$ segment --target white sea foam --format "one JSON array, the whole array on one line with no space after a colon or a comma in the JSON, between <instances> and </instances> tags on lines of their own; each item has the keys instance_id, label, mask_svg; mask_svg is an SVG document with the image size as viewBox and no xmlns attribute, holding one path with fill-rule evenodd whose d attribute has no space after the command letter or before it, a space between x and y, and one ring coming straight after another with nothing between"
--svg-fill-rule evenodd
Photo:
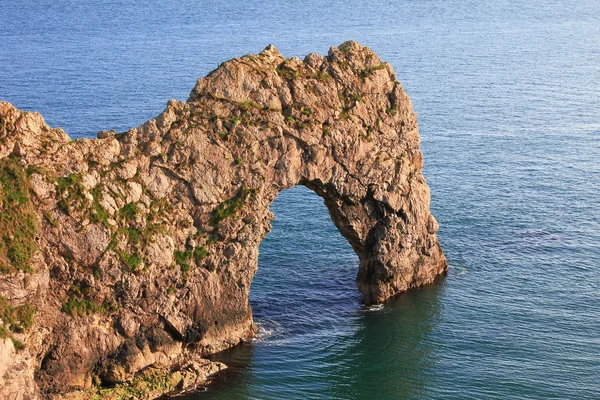
<instances>
[{"instance_id":1,"label":"white sea foam","mask_svg":"<svg viewBox=\"0 0 600 400\"><path fill-rule=\"evenodd\" d=\"M383 304L377 304L368 306L363 305L360 310L362 312L375 312L383 310L384 306Z\"/></svg>"},{"instance_id":2,"label":"white sea foam","mask_svg":"<svg viewBox=\"0 0 600 400\"><path fill-rule=\"evenodd\" d=\"M256 325L258 331L252 339L253 342L259 342L272 341L273 339L282 337L284 333L284 329L278 322L270 320L266 320L259 322L255 322L255 327Z\"/></svg>"}]
</instances>

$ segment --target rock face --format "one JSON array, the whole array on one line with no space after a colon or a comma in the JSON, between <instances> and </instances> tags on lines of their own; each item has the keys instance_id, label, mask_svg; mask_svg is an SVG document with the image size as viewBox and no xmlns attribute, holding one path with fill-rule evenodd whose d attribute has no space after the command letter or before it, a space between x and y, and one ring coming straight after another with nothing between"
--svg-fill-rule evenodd
<instances>
[{"instance_id":1,"label":"rock face","mask_svg":"<svg viewBox=\"0 0 600 400\"><path fill-rule=\"evenodd\" d=\"M0 101L1 212L0 295L6 305L4 327L0 334L0 398L50 395L131 381L149 365L173 372L192 362L207 365L200 357L232 346L253 334L252 315L248 300L251 281L257 269L258 247L270 228L270 205L280 191L303 184L323 198L334 222L360 258L357 285L367 304L378 303L408 289L430 283L448 268L436 236L438 225L429 210L429 189L421 173L423 164L416 118L410 101L389 64L383 63L371 50L352 41L330 49L327 57L311 53L304 59L286 59L271 45L261 53L227 61L206 77L199 79L186 103L171 100L160 116L126 132L101 131L96 139L71 140L62 130L49 128L38 113L22 112ZM188 375L176 385L199 380Z\"/></svg>"}]
</instances>

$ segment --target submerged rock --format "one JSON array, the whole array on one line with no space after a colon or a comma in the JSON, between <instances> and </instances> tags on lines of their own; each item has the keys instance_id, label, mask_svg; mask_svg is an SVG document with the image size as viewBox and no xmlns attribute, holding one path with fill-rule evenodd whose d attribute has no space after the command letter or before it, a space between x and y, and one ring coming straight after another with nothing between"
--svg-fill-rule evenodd
<instances>
[{"instance_id":1,"label":"submerged rock","mask_svg":"<svg viewBox=\"0 0 600 400\"><path fill-rule=\"evenodd\" d=\"M423 164L416 118L410 101L389 64L381 61L370 49L348 41L323 56L310 54L304 60L284 58L271 44L262 53L229 60L197 83L186 103L171 100L160 116L124 133L101 131L96 139L71 140L62 130L49 128L39 114L20 111L0 101L0 159L4 160L2 172L1 223L12 228L0 245L0 291L13 322L3 320L0 341L0 397L91 396L97 385L138 385L150 367L161 372L165 388L195 387L224 366L199 358L239 343L253 334L252 315L248 300L250 285L257 268L259 244L271 228L269 206L281 190L303 184L322 197L334 222L360 258L357 283L366 304L380 303L403 291L431 282L448 268L436 236L438 225L429 210L429 189L421 173ZM26 327L19 325L17 307L27 305L34 321ZM21 228L20 215L31 224Z\"/></svg>"}]
</instances>

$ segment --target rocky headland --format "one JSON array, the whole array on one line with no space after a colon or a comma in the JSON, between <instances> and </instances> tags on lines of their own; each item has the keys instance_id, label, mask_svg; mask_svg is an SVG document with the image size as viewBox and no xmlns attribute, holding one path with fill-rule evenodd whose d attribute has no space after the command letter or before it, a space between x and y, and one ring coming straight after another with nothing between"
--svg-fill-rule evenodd
<instances>
[{"instance_id":1,"label":"rocky headland","mask_svg":"<svg viewBox=\"0 0 600 400\"><path fill-rule=\"evenodd\" d=\"M368 48L351 41L330 49L329 54L286 59L271 45L259 54L232 59L198 81L186 103L172 100L158 117L126 132L101 131L96 139L71 139L62 129L49 127L38 113L23 112L2 101L0 106L0 399L59 398L151 398L175 390L191 390L226 366L202 358L253 336L252 312L248 301L251 282L257 268L259 245L270 229L270 205L280 191L301 184L321 195L333 221L360 259L356 282L366 304L380 303L403 291L429 283L448 268L436 236L438 225L429 210L429 189L421 173L423 164L417 122L412 105L390 65L382 61Z\"/></svg>"}]
</instances>

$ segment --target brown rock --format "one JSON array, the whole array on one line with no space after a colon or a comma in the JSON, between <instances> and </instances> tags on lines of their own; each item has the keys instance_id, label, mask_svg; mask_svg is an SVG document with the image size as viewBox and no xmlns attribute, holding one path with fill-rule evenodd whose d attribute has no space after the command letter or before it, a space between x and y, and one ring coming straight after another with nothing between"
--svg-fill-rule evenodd
<instances>
[{"instance_id":1,"label":"brown rock","mask_svg":"<svg viewBox=\"0 0 600 400\"><path fill-rule=\"evenodd\" d=\"M105 131L107 130L102 130L97 133L97 138L99 139L103 139L108 138L117 134L115 130Z\"/></svg>"},{"instance_id":2,"label":"brown rock","mask_svg":"<svg viewBox=\"0 0 600 400\"><path fill-rule=\"evenodd\" d=\"M65 229L61 241L64 246L66 256L75 262L85 266L91 266L98 262L100 257L108 247L110 240L109 231L103 226L96 223L91 226L75 231Z\"/></svg>"}]
</instances>

